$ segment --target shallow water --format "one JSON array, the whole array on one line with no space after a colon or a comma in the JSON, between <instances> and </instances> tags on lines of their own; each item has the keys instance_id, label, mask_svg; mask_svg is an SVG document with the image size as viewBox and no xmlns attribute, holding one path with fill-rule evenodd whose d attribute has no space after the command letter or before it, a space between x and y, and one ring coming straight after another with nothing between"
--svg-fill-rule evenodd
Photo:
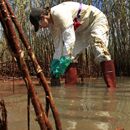
<instances>
[{"instance_id":1,"label":"shallow water","mask_svg":"<svg viewBox=\"0 0 130 130\"><path fill-rule=\"evenodd\" d=\"M123 126L125 130L130 130L130 78L117 78L117 86L116 90L111 90L107 89L105 84L102 78L97 79L86 79L83 84L79 83L75 86L68 86L54 87L50 87L51 92L53 97L56 108L60 116L62 127L63 130L81 130L79 129L86 130L115 130L118 126ZM0 82L0 99L3 99L7 110L8 130L28 130L27 123L27 91L23 80L14 82L15 86L15 90L13 94L13 81L5 82ZM31 104L30 119L30 130L40 130L39 124L35 120L35 114L33 106ZM35 81L34 83L39 97L39 98L45 108L45 96L44 91L42 86L41 86ZM50 108L49 113L49 120L55 130L55 125L52 113Z\"/></svg>"}]
</instances>

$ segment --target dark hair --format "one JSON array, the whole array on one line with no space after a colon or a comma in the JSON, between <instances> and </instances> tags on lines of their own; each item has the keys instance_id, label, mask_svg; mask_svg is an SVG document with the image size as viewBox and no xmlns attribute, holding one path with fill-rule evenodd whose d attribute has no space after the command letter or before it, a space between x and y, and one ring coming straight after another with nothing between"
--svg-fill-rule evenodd
<instances>
[{"instance_id":1,"label":"dark hair","mask_svg":"<svg viewBox=\"0 0 130 130\"><path fill-rule=\"evenodd\" d=\"M50 11L51 10L50 7L44 7L43 9L43 13L41 14L45 15L49 15L48 14Z\"/></svg>"},{"instance_id":2,"label":"dark hair","mask_svg":"<svg viewBox=\"0 0 130 130\"><path fill-rule=\"evenodd\" d=\"M30 13L30 21L34 26L35 32L37 32L39 28L39 21L41 18L41 14L46 15L48 15L49 11L50 13L50 8L48 7L41 9L43 8L38 7L36 8L34 8Z\"/></svg>"}]
</instances>

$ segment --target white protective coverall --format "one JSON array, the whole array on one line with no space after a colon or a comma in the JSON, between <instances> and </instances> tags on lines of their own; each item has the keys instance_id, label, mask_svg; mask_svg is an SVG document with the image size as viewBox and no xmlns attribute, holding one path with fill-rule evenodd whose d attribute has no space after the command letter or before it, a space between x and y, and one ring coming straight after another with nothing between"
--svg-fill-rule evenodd
<instances>
[{"instance_id":1,"label":"white protective coverall","mask_svg":"<svg viewBox=\"0 0 130 130\"><path fill-rule=\"evenodd\" d=\"M67 58L72 60L72 62L75 62L78 57L79 53L90 45L92 47L95 58L96 63L99 63L103 61L110 60L111 60L111 57L107 49L109 37L109 33L108 22L106 17L100 10L95 7L91 5L88 5L82 4L82 8L80 14L80 18L78 18L78 22L82 23L81 24L77 29L78 30L74 31L73 22L74 18L76 17L79 10L80 4L80 3L70 1L68 2L64 2L58 5L51 8L51 13L54 23L49 25L50 30L53 38L54 43L55 51L53 58L54 59L58 59L59 61L62 55L66 57Z\"/></svg>"}]
</instances>

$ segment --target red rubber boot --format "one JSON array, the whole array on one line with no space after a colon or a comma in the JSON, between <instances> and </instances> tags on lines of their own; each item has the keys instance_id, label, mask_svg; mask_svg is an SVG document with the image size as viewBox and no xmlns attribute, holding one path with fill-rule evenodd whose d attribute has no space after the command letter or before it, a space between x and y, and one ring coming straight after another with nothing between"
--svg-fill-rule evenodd
<instances>
[{"instance_id":1,"label":"red rubber boot","mask_svg":"<svg viewBox=\"0 0 130 130\"><path fill-rule=\"evenodd\" d=\"M116 88L116 77L115 72L114 61L112 60L108 60L110 61L104 61L100 63L101 68L102 70L103 76L108 88Z\"/></svg>"},{"instance_id":2,"label":"red rubber boot","mask_svg":"<svg viewBox=\"0 0 130 130\"><path fill-rule=\"evenodd\" d=\"M65 74L65 85L76 85L77 83L77 70L76 66L77 68L77 63L70 63L70 64L67 68Z\"/></svg>"}]
</instances>

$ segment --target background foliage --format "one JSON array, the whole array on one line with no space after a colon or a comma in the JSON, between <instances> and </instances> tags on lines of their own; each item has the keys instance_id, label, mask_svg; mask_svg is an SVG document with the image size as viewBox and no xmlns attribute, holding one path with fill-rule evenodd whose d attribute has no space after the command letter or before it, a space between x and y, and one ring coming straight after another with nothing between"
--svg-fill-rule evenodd
<instances>
[{"instance_id":1,"label":"background foliage","mask_svg":"<svg viewBox=\"0 0 130 130\"><path fill-rule=\"evenodd\" d=\"M109 51L111 54L112 58L115 62L115 64L116 72L117 76L130 76L130 31L129 33L130 25L130 0L78 0L76 1L84 3L90 5L90 4L95 6L105 13L108 19L110 32L109 45ZM38 61L41 66L46 77L49 77L50 65L53 57L54 49L53 42L50 34L48 29L43 29L41 30L37 33L34 32L34 29L29 20L29 14L32 8L36 7L40 7L49 6L51 7L56 5L66 0L45 0L47 1L41 0L9 0L9 2L21 26L28 41L28 42L32 48L32 49L35 54ZM78 73L79 77L98 76L102 75L101 74L100 70L100 66L95 64L93 55L90 50L92 49L90 48L86 48L80 56L78 66ZM3 62L8 61L12 61L12 58L9 52L4 34L2 27L0 27L0 33L1 37L0 42L0 61ZM25 56L26 60L30 60L28 56L24 47L20 41L21 46L25 53ZM30 69L31 71L31 66Z\"/></svg>"}]
</instances>

